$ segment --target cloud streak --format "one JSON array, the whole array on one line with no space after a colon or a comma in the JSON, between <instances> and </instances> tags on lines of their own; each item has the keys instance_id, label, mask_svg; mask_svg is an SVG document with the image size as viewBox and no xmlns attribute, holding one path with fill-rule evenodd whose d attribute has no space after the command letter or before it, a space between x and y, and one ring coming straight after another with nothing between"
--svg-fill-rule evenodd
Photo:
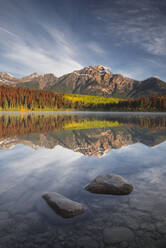
<instances>
[{"instance_id":1,"label":"cloud streak","mask_svg":"<svg viewBox=\"0 0 166 248\"><path fill-rule=\"evenodd\" d=\"M100 9L96 8L94 12L97 17L100 14L105 35L105 36L109 36L112 40L113 38L111 37L114 33L114 37L118 38L121 42L130 44L134 44L143 49L147 52L154 55L166 55L166 32L165 28L166 22L166 17L161 12L161 11L155 3L156 2L148 0L146 1L141 1L137 2L135 1L126 1L126 5L122 5L122 1L117 1L115 6L104 6Z\"/></svg>"},{"instance_id":2,"label":"cloud streak","mask_svg":"<svg viewBox=\"0 0 166 248\"><path fill-rule=\"evenodd\" d=\"M134 0L105 0L101 1L91 0L79 1L71 0L54 0L43 1L37 0L33 1L5 0L0 9L0 71L10 72L16 76L23 76L35 71L42 74L51 72L59 76L81 68L87 65L103 64L111 68L115 73L124 72L124 75L129 75L139 80L153 75L157 75L166 80L166 75L164 65L166 61L166 1L142 0L138 1Z\"/></svg>"},{"instance_id":3,"label":"cloud streak","mask_svg":"<svg viewBox=\"0 0 166 248\"><path fill-rule=\"evenodd\" d=\"M96 42L92 41L90 41L87 46L87 47L89 50L94 52L98 54L99 55L104 55L105 54L105 50Z\"/></svg>"},{"instance_id":4,"label":"cloud streak","mask_svg":"<svg viewBox=\"0 0 166 248\"><path fill-rule=\"evenodd\" d=\"M55 73L58 77L65 73L68 73L75 69L80 69L82 66L74 57L76 53L75 45L71 41L69 42L67 37L60 31L56 28L52 29L48 28L45 30L47 39L42 39L39 41L31 35L31 40L25 38L30 36L24 33L24 38L16 35L10 31L1 27L0 30L0 34L5 38L2 40L0 40L0 45L2 50L1 52L1 56L9 61L13 61L15 65L11 70L12 74L16 72L21 76L25 75L25 73L30 73L36 71L39 73Z\"/></svg>"}]
</instances>

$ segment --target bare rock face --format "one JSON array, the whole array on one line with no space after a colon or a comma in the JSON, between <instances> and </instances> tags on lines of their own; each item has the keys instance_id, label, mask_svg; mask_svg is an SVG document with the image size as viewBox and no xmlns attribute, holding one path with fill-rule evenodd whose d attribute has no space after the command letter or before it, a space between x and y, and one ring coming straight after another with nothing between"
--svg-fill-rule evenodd
<instances>
[{"instance_id":1,"label":"bare rock face","mask_svg":"<svg viewBox=\"0 0 166 248\"><path fill-rule=\"evenodd\" d=\"M108 174L102 174L104 175L100 175L97 177L89 184L85 187L86 190L92 193L104 194L121 195L126 195L131 193L133 189L133 186L127 182L124 178L118 175Z\"/></svg>"},{"instance_id":2,"label":"bare rock face","mask_svg":"<svg viewBox=\"0 0 166 248\"><path fill-rule=\"evenodd\" d=\"M11 75L7 73L0 72L0 85L14 86L31 88L49 90L61 93L84 94L88 95L105 96L124 98L146 96L148 96L152 93L156 93L159 95L166 95L166 84L157 77L151 77L146 80L142 81L135 80L131 78L126 77L120 74L113 74L109 69L102 65L97 65L95 66L87 66L79 70L63 75L58 78L54 74L50 73L49 74L39 75L36 73L26 76L22 78L16 78Z\"/></svg>"},{"instance_id":3,"label":"bare rock face","mask_svg":"<svg viewBox=\"0 0 166 248\"><path fill-rule=\"evenodd\" d=\"M3 85L14 86L31 88L40 89L45 89L45 87L50 87L56 83L58 79L55 75L51 73L40 75L39 75L35 72L30 75L20 78L16 78L11 75L7 73L4 73L0 72L0 84Z\"/></svg>"},{"instance_id":4,"label":"bare rock face","mask_svg":"<svg viewBox=\"0 0 166 248\"><path fill-rule=\"evenodd\" d=\"M134 86L139 84L139 82L133 79L128 78L123 76L119 74L114 74L107 68L101 65L97 65L95 66L87 66L80 70L77 70L71 73L64 75L59 78L58 79L57 83L53 85L51 89L58 92L69 93L94 95L103 96L110 96L117 97L117 95L121 97L127 96L129 91L133 90Z\"/></svg>"},{"instance_id":5,"label":"bare rock face","mask_svg":"<svg viewBox=\"0 0 166 248\"><path fill-rule=\"evenodd\" d=\"M84 205L77 202L71 200L65 197L64 196L54 192L50 192L52 193L47 193L42 196L43 198L52 209L58 214L65 218L70 218L81 214L85 212L86 209Z\"/></svg>"}]
</instances>

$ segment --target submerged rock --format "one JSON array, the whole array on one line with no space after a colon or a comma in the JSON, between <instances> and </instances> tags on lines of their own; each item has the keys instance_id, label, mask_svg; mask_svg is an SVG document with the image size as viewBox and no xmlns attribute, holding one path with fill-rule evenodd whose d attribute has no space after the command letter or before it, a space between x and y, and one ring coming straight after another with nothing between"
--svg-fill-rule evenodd
<instances>
[{"instance_id":1,"label":"submerged rock","mask_svg":"<svg viewBox=\"0 0 166 248\"><path fill-rule=\"evenodd\" d=\"M131 193L133 189L133 186L127 182L124 178L118 175L110 174L105 174L97 176L90 184L88 184L85 188L86 190L91 192L93 193L104 194L121 195L125 195Z\"/></svg>"},{"instance_id":2,"label":"submerged rock","mask_svg":"<svg viewBox=\"0 0 166 248\"><path fill-rule=\"evenodd\" d=\"M123 242L128 242L134 239L134 234L129 228L123 227L109 227L105 228L103 233L104 243L109 244L113 244Z\"/></svg>"},{"instance_id":3,"label":"submerged rock","mask_svg":"<svg viewBox=\"0 0 166 248\"><path fill-rule=\"evenodd\" d=\"M64 196L54 192L50 192L52 193L47 193L42 196L43 198L52 209L58 214L65 218L70 218L81 214L85 212L86 209L84 205L77 202L71 200L65 197Z\"/></svg>"}]
</instances>

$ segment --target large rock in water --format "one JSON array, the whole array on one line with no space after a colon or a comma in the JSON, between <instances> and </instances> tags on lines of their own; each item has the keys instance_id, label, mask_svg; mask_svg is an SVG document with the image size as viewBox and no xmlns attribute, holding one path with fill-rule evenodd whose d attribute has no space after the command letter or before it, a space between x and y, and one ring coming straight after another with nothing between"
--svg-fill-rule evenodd
<instances>
[{"instance_id":1,"label":"large rock in water","mask_svg":"<svg viewBox=\"0 0 166 248\"><path fill-rule=\"evenodd\" d=\"M84 205L77 202L71 200L65 197L64 196L54 192L50 192L52 193L47 193L42 196L43 198L52 209L58 214L65 218L70 218L81 214L85 212L86 209Z\"/></svg>"},{"instance_id":2,"label":"large rock in water","mask_svg":"<svg viewBox=\"0 0 166 248\"><path fill-rule=\"evenodd\" d=\"M93 193L104 194L121 195L125 195L131 193L133 189L133 186L127 182L124 178L118 175L110 174L105 174L97 176L90 184L88 184L85 188L86 190L91 192Z\"/></svg>"}]
</instances>

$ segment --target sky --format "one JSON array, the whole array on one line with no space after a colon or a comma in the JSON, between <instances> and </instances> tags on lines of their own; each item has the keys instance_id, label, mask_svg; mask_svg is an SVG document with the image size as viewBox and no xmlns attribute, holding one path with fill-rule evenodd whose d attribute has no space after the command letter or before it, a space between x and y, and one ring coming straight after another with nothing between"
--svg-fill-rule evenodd
<instances>
[{"instance_id":1,"label":"sky","mask_svg":"<svg viewBox=\"0 0 166 248\"><path fill-rule=\"evenodd\" d=\"M10 73L17 77L21 77L36 72L40 74L49 73L54 73L57 77L89 65L96 65L101 64L107 67L114 73L120 73L126 76L141 80L153 76L157 76L166 81L166 72L165 68L166 58L166 0L73 0L0 0L0 71Z\"/></svg>"}]
</instances>

